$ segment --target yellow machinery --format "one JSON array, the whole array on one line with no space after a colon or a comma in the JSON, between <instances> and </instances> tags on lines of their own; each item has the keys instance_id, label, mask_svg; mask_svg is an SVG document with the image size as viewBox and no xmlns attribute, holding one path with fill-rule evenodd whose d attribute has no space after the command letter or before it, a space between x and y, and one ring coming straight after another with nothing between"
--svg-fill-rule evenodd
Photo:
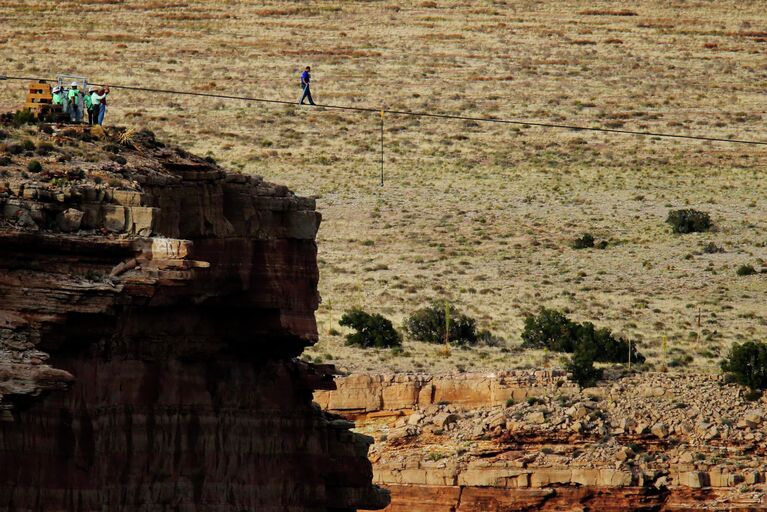
<instances>
[{"instance_id":1,"label":"yellow machinery","mask_svg":"<svg viewBox=\"0 0 767 512\"><path fill-rule=\"evenodd\" d=\"M34 82L30 82L24 108L28 110L34 114L36 118L39 118L50 111L52 107L52 96L50 84L44 81L38 81Z\"/></svg>"}]
</instances>

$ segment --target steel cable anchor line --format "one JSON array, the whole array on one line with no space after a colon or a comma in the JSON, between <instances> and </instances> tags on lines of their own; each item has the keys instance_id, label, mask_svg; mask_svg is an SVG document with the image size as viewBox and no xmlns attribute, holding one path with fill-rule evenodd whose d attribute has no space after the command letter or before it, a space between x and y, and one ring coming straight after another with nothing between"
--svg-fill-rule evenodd
<instances>
[{"instance_id":1,"label":"steel cable anchor line","mask_svg":"<svg viewBox=\"0 0 767 512\"><path fill-rule=\"evenodd\" d=\"M432 112L392 110L363 107L357 107L328 104L302 105L309 108L321 108L337 110L361 112L380 113L381 117L381 153L380 157L381 175L380 185L384 185L384 147L383 143L384 129L384 114L452 120L457 120L547 128L608 133L691 140L761 146L767 146L767 141L723 138L719 137L691 135L610 128L531 121L525 120L470 116ZM124 85L109 85L113 89L119 89L159 94L169 94L179 96L191 96L285 105L296 106L295 102L291 101L234 95L165 89ZM57 82L53 79L34 77L22 77L6 75L0 75L0 80L15 80ZM94 83L90 85L101 86L105 84Z\"/></svg>"}]
</instances>

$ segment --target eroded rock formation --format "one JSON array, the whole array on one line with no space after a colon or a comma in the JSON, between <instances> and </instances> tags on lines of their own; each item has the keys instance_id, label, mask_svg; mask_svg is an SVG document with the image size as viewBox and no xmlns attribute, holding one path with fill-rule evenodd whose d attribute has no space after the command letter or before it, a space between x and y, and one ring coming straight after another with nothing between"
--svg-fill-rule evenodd
<instances>
[{"instance_id":1,"label":"eroded rock formation","mask_svg":"<svg viewBox=\"0 0 767 512\"><path fill-rule=\"evenodd\" d=\"M393 493L389 512L596 511L604 512L722 510L745 512L767 510L767 445L765 399L754 402L747 400L742 389L713 375L615 374L598 387L580 390L560 370L533 370L495 374L425 375L354 375L338 378L337 390L316 392L320 405L355 419L360 430L377 438L371 452L375 481Z\"/></svg>"},{"instance_id":2,"label":"eroded rock formation","mask_svg":"<svg viewBox=\"0 0 767 512\"><path fill-rule=\"evenodd\" d=\"M127 511L348 511L386 506L389 496L371 484L372 471L367 453L371 438L348 431L353 424L312 405L313 390L334 388L331 367L305 364L294 358L317 339L314 312L319 302L315 236L320 220L313 202L259 178L226 172L213 163L159 143L149 134L41 127L36 146L47 145L40 175L23 173L32 150L16 154L0 177L0 451L0 511ZM10 138L27 136L10 131Z\"/></svg>"}]
</instances>

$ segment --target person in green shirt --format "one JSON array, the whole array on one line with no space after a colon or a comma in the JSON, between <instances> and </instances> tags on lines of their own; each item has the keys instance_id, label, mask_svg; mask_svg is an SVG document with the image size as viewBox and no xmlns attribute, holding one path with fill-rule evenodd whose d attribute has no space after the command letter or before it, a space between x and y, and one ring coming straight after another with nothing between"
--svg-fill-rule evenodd
<instances>
[{"instance_id":1,"label":"person in green shirt","mask_svg":"<svg viewBox=\"0 0 767 512\"><path fill-rule=\"evenodd\" d=\"M96 91L95 87L90 86L87 92L84 96L84 101L85 107L88 113L88 124L92 125L96 123L98 114L95 112L91 94Z\"/></svg>"},{"instance_id":2,"label":"person in green shirt","mask_svg":"<svg viewBox=\"0 0 767 512\"><path fill-rule=\"evenodd\" d=\"M60 87L57 86L53 88L52 93L52 104L55 105L63 105L64 99Z\"/></svg>"},{"instance_id":3,"label":"person in green shirt","mask_svg":"<svg viewBox=\"0 0 767 512\"><path fill-rule=\"evenodd\" d=\"M80 123L82 120L82 94L78 87L77 82L73 82L67 98L70 108L70 118L73 123Z\"/></svg>"}]
</instances>

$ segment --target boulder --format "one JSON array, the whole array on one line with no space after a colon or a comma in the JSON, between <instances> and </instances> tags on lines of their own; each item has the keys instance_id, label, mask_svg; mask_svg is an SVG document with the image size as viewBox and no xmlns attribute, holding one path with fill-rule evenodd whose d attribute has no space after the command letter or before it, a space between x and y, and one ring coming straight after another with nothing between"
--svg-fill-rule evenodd
<instances>
[{"instance_id":1,"label":"boulder","mask_svg":"<svg viewBox=\"0 0 767 512\"><path fill-rule=\"evenodd\" d=\"M458 416L455 414L444 412L436 414L432 420L432 423L436 426L440 428L444 428L458 420Z\"/></svg>"},{"instance_id":2,"label":"boulder","mask_svg":"<svg viewBox=\"0 0 767 512\"><path fill-rule=\"evenodd\" d=\"M59 229L64 232L74 232L79 230L84 216L84 212L73 208L69 208L58 214L56 219L56 223Z\"/></svg>"},{"instance_id":3,"label":"boulder","mask_svg":"<svg viewBox=\"0 0 767 512\"><path fill-rule=\"evenodd\" d=\"M666 424L662 422L658 422L653 425L650 430L652 434L661 439L666 438L669 434L669 429Z\"/></svg>"}]
</instances>

